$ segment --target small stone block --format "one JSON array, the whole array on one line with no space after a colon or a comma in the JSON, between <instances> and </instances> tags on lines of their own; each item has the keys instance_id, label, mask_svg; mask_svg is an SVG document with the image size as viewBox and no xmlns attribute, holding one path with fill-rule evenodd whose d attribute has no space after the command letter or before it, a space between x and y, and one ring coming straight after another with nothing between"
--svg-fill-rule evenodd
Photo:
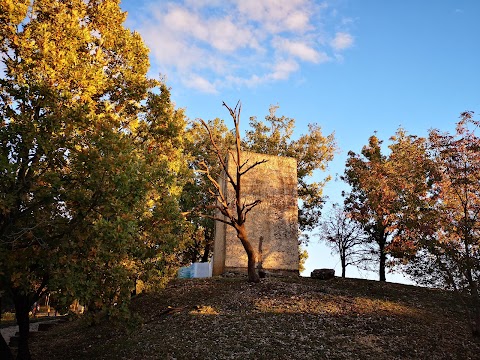
<instances>
[{"instance_id":1,"label":"small stone block","mask_svg":"<svg viewBox=\"0 0 480 360\"><path fill-rule=\"evenodd\" d=\"M325 269L316 269L311 272L311 278L313 278L323 280L327 280L331 279L335 277L335 270L333 269L327 269L323 268Z\"/></svg>"}]
</instances>

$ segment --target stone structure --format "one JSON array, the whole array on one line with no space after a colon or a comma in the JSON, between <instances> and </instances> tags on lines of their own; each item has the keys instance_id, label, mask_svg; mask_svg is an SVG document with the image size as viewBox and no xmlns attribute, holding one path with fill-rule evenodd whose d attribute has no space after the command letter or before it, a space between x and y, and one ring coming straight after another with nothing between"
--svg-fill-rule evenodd
<instances>
[{"instance_id":1,"label":"stone structure","mask_svg":"<svg viewBox=\"0 0 480 360\"><path fill-rule=\"evenodd\" d=\"M266 270L270 273L278 273L299 274L298 235L298 206L296 160L291 158L259 154L247 152L242 152L242 163L248 159L248 165L265 159L267 162L259 165L242 176L242 195L247 203L257 200L263 201L248 213L246 222L249 240L257 252L258 267ZM218 221L215 224L215 236L213 266L213 275L219 275L228 272L246 271L247 265L247 255L240 241L236 236L235 228ZM228 198L234 198L233 188L221 178L220 182ZM235 174L235 166L232 158L229 158L228 164L231 174Z\"/></svg>"},{"instance_id":2,"label":"stone structure","mask_svg":"<svg viewBox=\"0 0 480 360\"><path fill-rule=\"evenodd\" d=\"M327 280L331 279L335 277L335 271L334 269L330 269L325 268L321 269L316 269L311 272L311 278L313 278L323 280Z\"/></svg>"}]
</instances>

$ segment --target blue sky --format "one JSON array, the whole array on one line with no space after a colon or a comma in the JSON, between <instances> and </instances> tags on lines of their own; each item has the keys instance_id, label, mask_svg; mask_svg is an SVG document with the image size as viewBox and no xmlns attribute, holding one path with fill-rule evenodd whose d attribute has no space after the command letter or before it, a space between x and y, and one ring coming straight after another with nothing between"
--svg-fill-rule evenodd
<instances>
[{"instance_id":1,"label":"blue sky","mask_svg":"<svg viewBox=\"0 0 480 360\"><path fill-rule=\"evenodd\" d=\"M326 135L334 131L340 151L326 173L319 176L342 174L348 150L359 152L374 132L388 144L388 139L400 125L410 133L423 136L432 128L451 131L461 112L467 110L480 111L480 21L480 2L476 0L408 0L396 1L374 0L343 0L321 1L291 0L197 0L169 1L123 0L120 7L128 12L127 26L140 33L151 50L152 77L163 76L172 90L172 96L178 107L185 108L188 118L212 119L218 117L228 120L228 114L221 105L223 101L233 106L240 99L243 105L242 116L243 128L247 125L250 116L264 117L272 103L280 106L277 114L296 119L296 134L306 133L308 123L319 123ZM341 270L337 259L330 256L329 251L312 240L308 250L307 272L320 267L336 267L337 275ZM340 192L346 187L339 181L331 181L325 190L330 202L341 202ZM347 275L377 278L375 274L358 273L347 268ZM387 276L388 281L403 281L401 276Z\"/></svg>"}]
</instances>

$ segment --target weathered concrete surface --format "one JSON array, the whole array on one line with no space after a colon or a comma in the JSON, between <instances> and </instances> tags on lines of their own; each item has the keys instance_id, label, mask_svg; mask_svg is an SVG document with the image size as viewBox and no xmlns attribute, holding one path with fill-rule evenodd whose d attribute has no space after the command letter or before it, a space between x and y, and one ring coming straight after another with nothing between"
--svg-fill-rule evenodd
<instances>
[{"instance_id":1,"label":"weathered concrete surface","mask_svg":"<svg viewBox=\"0 0 480 360\"><path fill-rule=\"evenodd\" d=\"M256 206L247 216L248 237L253 246L257 251L261 265L264 269L272 271L286 271L298 274L299 259L298 252L298 205L296 163L296 159L246 152L242 152L242 162L248 159L248 164L265 159L267 162L257 166L242 177L242 192L244 201L249 203L258 199L263 202ZM237 239L235 230L231 227L217 221L215 225L215 235L213 275L219 275L227 271L246 269L247 265L247 256L241 242ZM234 200L233 188L222 180L222 186L228 197ZM231 173L235 173L233 160L230 158L228 162Z\"/></svg>"}]
</instances>

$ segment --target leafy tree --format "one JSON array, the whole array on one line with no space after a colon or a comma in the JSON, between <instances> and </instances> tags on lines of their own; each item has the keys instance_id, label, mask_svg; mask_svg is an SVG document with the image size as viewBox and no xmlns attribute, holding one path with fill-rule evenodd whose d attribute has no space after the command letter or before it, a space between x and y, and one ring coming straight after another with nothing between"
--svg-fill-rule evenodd
<instances>
[{"instance_id":1,"label":"leafy tree","mask_svg":"<svg viewBox=\"0 0 480 360\"><path fill-rule=\"evenodd\" d=\"M249 212L256 206L261 203L261 198L248 203L242 198L242 177L256 167L267 161L265 160L257 161L249 164L247 160L242 162L242 155L240 133L240 120L241 106L239 101L233 110L224 103L223 104L228 110L234 122L235 130L235 148L223 153L221 149L216 142L212 132L205 121L202 120L202 124L208 132L213 149L213 151L221 165L222 173L222 177L228 186L230 186L234 193L233 202L224 191L221 183L217 181L218 177L214 178L208 166L205 162L200 163L203 172L211 183L213 188L209 190L216 200L214 204L209 206L212 209L218 210L222 216L205 214L203 216L222 222L234 228L247 254L248 262L248 281L256 283L260 281L259 276L256 270L257 254L255 250L248 239L246 219ZM229 161L233 161L235 170L232 170L229 166Z\"/></svg>"},{"instance_id":2,"label":"leafy tree","mask_svg":"<svg viewBox=\"0 0 480 360\"><path fill-rule=\"evenodd\" d=\"M480 295L479 291L480 269L480 139L474 132L480 123L473 119L473 113L465 112L458 123L455 134L443 133L437 130L431 130L429 136L430 154L437 167L439 176L432 187L430 205L422 208L419 215L417 226L412 229L411 236L412 242L417 251L409 259L406 270L417 282L431 286L440 286L452 289L460 295L459 299L465 306L469 319L468 323L474 335L480 336Z\"/></svg>"},{"instance_id":3,"label":"leafy tree","mask_svg":"<svg viewBox=\"0 0 480 360\"><path fill-rule=\"evenodd\" d=\"M375 251L379 264L379 276L381 282L386 280L385 273L388 252L404 250L410 246L408 231L416 223L417 210L426 204L433 177L432 168L427 156L425 139L407 135L403 129L399 129L395 136L391 138L390 155L386 156L381 153L381 141L375 136L370 136L368 145L364 146L360 155L350 151L346 166L345 174L342 178L351 186L351 190L345 197L345 208L353 220L358 221L368 235L367 240L377 245Z\"/></svg>"},{"instance_id":4,"label":"leafy tree","mask_svg":"<svg viewBox=\"0 0 480 360\"><path fill-rule=\"evenodd\" d=\"M181 185L176 179L181 170L182 132L184 128L183 114L174 110L167 90L163 85L160 94L147 93L157 83L147 78L148 52L139 35L124 28L125 14L120 11L118 0L83 1L79 0L7 0L0 3L1 51L5 74L0 80L0 269L0 289L6 291L14 300L20 335L18 359L29 359L28 338L29 322L28 313L32 304L48 291L56 290L65 303L76 297L92 310L103 310L112 315L125 312L135 277L149 278L153 274L162 277L170 272L168 267L179 245L175 232L179 234L183 226L177 200Z\"/></svg>"},{"instance_id":5,"label":"leafy tree","mask_svg":"<svg viewBox=\"0 0 480 360\"><path fill-rule=\"evenodd\" d=\"M350 218L346 211L335 204L330 212L321 223L319 236L321 241L331 248L332 252L339 255L342 268L342 277L346 276L346 267L349 265L356 265L362 262L369 253L369 249L365 247L368 243L363 229L361 225Z\"/></svg>"},{"instance_id":6,"label":"leafy tree","mask_svg":"<svg viewBox=\"0 0 480 360\"><path fill-rule=\"evenodd\" d=\"M374 242L378 245L379 269L379 273L380 281L385 281L386 251L386 246L388 245L391 227L393 218L391 209L395 199L395 194L390 187L388 174L389 172L387 158L381 154L381 141L375 136L369 137L369 144L363 148L360 156L350 151L346 166L345 174L343 178L352 188L345 200L345 208L351 215L352 219L360 223L368 235L368 240Z\"/></svg>"},{"instance_id":7,"label":"leafy tree","mask_svg":"<svg viewBox=\"0 0 480 360\"><path fill-rule=\"evenodd\" d=\"M301 203L299 210L299 225L303 238L303 242L308 242L308 232L316 228L320 221L321 211L324 201L322 190L329 177L320 182L309 182L310 177L318 170L324 171L332 159L337 148L333 134L324 136L318 124L308 124L308 134L300 136L297 140L292 139L295 124L295 120L284 116L279 117L275 114L279 106L271 106L269 113L265 118L265 123L254 117L250 117L250 129L246 133L244 144L245 149L256 153L292 157L297 160L298 195Z\"/></svg>"},{"instance_id":8,"label":"leafy tree","mask_svg":"<svg viewBox=\"0 0 480 360\"><path fill-rule=\"evenodd\" d=\"M147 164L145 171L136 174L146 182L144 197L136 219L139 229L134 250L144 250L134 255L140 262L136 268L136 278L141 280L149 287L156 287L163 286L167 280L176 274L177 268L182 264L180 254L184 251L189 235L189 227L181 211L180 200L184 185L191 177L192 172L187 168L187 161L188 157L185 152L185 138L186 120L183 110L176 110L170 96L170 92L165 84L160 84L159 92L149 92L146 105L139 115L138 126L133 130L130 137L136 147L140 152L137 156L142 157Z\"/></svg>"}]
</instances>

